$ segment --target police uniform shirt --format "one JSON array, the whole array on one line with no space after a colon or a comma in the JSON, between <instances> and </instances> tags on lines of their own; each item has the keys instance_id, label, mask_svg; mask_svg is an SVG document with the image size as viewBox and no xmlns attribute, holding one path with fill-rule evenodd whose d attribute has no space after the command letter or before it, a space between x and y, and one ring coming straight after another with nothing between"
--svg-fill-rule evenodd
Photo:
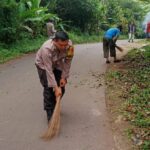
<instances>
[{"instance_id":1,"label":"police uniform shirt","mask_svg":"<svg viewBox=\"0 0 150 150\"><path fill-rule=\"evenodd\" d=\"M62 72L62 78L67 79L69 76L69 72L72 60L74 53L74 48L73 48L71 40L70 39L67 47L66 50L60 51L57 48L54 44L53 40L49 39L51 40L46 41L38 51L36 55L36 57L35 64L40 68L46 71L47 78L49 87L53 87L57 86L57 81L56 83L55 77L53 71L55 69L61 70Z\"/></svg>"}]
</instances>

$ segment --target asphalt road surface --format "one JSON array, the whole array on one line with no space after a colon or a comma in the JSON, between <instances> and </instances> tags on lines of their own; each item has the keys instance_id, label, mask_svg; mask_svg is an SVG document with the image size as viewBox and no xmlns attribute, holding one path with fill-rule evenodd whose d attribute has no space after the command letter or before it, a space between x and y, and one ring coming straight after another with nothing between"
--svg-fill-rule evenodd
<instances>
[{"instance_id":1,"label":"asphalt road surface","mask_svg":"<svg viewBox=\"0 0 150 150\"><path fill-rule=\"evenodd\" d=\"M0 150L116 150L117 148L110 126L105 103L105 87L103 79L103 75L107 67L103 58L102 43L97 43L93 44L75 45L75 54L72 65L70 76L65 95L62 100L61 125L61 130L59 136L48 142L43 141L40 137L43 134L47 127L46 113L43 110L42 88L40 84L34 62L35 54L31 54L9 62L0 66ZM127 41L118 42L123 46L127 44Z\"/></svg>"}]
</instances>

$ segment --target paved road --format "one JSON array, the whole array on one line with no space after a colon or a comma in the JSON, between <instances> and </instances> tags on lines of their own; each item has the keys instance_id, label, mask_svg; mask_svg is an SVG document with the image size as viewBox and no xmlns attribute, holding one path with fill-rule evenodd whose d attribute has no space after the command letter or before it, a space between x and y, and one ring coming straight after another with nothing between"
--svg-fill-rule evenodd
<instances>
[{"instance_id":1,"label":"paved road","mask_svg":"<svg viewBox=\"0 0 150 150\"><path fill-rule=\"evenodd\" d=\"M34 65L34 60L35 54L28 55L0 66L0 150L116 150L114 139L108 119L105 102L105 88L102 77L107 66L104 62L101 43L97 44L91 44L75 45L75 56L73 60L69 82L66 89L66 93L62 100L61 129L60 135L50 142L43 141L39 138L47 127L46 115L43 109L42 92L42 88L39 82L35 66ZM122 40L121 44L124 45L128 42Z\"/></svg>"}]
</instances>

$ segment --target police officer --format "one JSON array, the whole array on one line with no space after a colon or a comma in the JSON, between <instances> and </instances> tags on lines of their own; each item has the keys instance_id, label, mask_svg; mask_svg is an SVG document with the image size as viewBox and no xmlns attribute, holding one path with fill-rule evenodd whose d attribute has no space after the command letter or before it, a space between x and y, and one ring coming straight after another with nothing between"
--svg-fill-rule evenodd
<instances>
[{"instance_id":1,"label":"police officer","mask_svg":"<svg viewBox=\"0 0 150 150\"><path fill-rule=\"evenodd\" d=\"M113 57L114 57L114 62L117 63L115 62L119 62L121 61L117 59L116 56L116 48L115 50L116 45L117 44L115 44L119 36L121 31L122 31L122 26L120 25L116 28L111 28L107 30L103 38L103 44L104 58L106 58L106 63L110 63L109 58L109 54L110 52L110 56Z\"/></svg>"},{"instance_id":2,"label":"police officer","mask_svg":"<svg viewBox=\"0 0 150 150\"><path fill-rule=\"evenodd\" d=\"M44 99L44 109L47 113L47 117L48 121L49 121L53 113L55 107L56 101L56 97L61 96L65 93L65 86L67 82L67 78L69 77L69 72L72 60L74 53L74 51L71 40L69 40L69 37L66 32L60 31L55 33L55 37L46 41L38 51L36 55L36 59L35 62L38 72L40 80L41 83L44 89L43 93Z\"/></svg>"}]
</instances>

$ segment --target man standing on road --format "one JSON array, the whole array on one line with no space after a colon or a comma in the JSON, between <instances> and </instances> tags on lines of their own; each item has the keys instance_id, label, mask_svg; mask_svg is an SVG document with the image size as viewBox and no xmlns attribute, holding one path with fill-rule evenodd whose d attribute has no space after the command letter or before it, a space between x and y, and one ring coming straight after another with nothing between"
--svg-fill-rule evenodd
<instances>
[{"instance_id":1,"label":"man standing on road","mask_svg":"<svg viewBox=\"0 0 150 150\"><path fill-rule=\"evenodd\" d=\"M48 24L47 22L46 25L47 29L47 33L49 38L53 38L56 31L52 20L49 20Z\"/></svg>"},{"instance_id":2,"label":"man standing on road","mask_svg":"<svg viewBox=\"0 0 150 150\"><path fill-rule=\"evenodd\" d=\"M116 56L116 51L115 46L116 48L116 42L119 36L121 31L122 31L122 26L120 25L116 28L111 28L107 30L103 38L103 44L104 58L106 58L106 63L110 63L109 58L109 54L110 52L110 56L113 57L114 57L114 62L116 63L121 61L117 59Z\"/></svg>"},{"instance_id":3,"label":"man standing on road","mask_svg":"<svg viewBox=\"0 0 150 150\"><path fill-rule=\"evenodd\" d=\"M134 23L134 22L130 23L128 25L128 30L129 38L128 42L131 42L129 41L133 42L134 40L135 35L136 27Z\"/></svg>"},{"instance_id":4,"label":"man standing on road","mask_svg":"<svg viewBox=\"0 0 150 150\"><path fill-rule=\"evenodd\" d=\"M74 51L71 40L69 40L69 36L66 32L60 31L61 32L56 32L55 37L46 41L38 51L36 55L36 59L35 62L38 72L40 80L41 83L44 89L43 93L44 99L44 109L46 112L48 121L49 121L53 113L55 107L56 101L56 97L61 96L65 93L65 86L67 82L67 78L69 77L69 73L72 60L74 53Z\"/></svg>"}]
</instances>

